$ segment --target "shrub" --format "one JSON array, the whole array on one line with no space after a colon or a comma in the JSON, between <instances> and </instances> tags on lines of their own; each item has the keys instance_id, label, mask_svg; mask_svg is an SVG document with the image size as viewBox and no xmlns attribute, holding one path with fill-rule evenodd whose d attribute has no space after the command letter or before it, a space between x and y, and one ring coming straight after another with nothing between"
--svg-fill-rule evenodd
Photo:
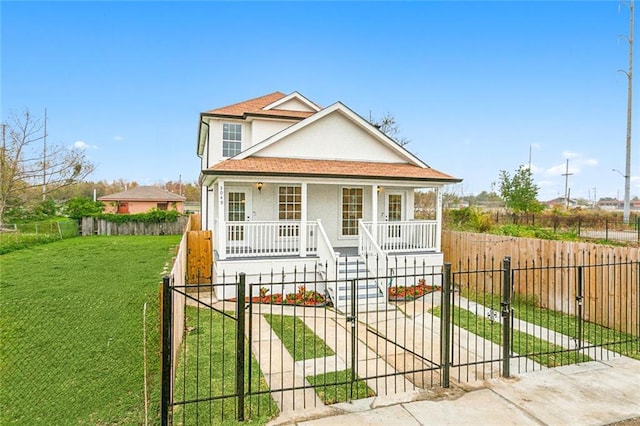
<instances>
[{"instance_id":1,"label":"shrub","mask_svg":"<svg viewBox=\"0 0 640 426\"><path fill-rule=\"evenodd\" d=\"M474 207L467 207L450 211L452 220L456 227L463 229L468 229L480 232L487 232L493 227L494 223L493 219L490 213L481 211Z\"/></svg>"},{"instance_id":2,"label":"shrub","mask_svg":"<svg viewBox=\"0 0 640 426\"><path fill-rule=\"evenodd\" d=\"M181 214L177 211L173 210L165 210L153 209L145 213L133 214L99 214L94 216L100 219L104 219L111 222L118 223L140 222L153 223L176 222L178 218Z\"/></svg>"},{"instance_id":3,"label":"shrub","mask_svg":"<svg viewBox=\"0 0 640 426\"><path fill-rule=\"evenodd\" d=\"M94 215L102 213L105 207L104 203L98 201L94 201L88 197L75 197L66 202L64 210L68 217L73 219L80 220L82 217Z\"/></svg>"}]
</instances>

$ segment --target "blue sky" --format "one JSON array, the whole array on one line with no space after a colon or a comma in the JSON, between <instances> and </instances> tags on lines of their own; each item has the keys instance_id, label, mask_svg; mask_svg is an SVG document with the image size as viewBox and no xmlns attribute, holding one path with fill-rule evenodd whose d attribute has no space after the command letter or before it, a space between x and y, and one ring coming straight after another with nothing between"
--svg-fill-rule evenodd
<instances>
[{"instance_id":1,"label":"blue sky","mask_svg":"<svg viewBox=\"0 0 640 426\"><path fill-rule=\"evenodd\" d=\"M589 2L285 2L2 2L1 7L1 120L5 121L10 110L28 109L42 116L47 107L49 136L51 143L82 146L98 167L91 180L124 179L150 185L168 180L197 181L200 165L195 153L198 113L276 91L299 92L324 107L340 100L363 117L393 114L409 144L407 148L435 168L465 180L449 190L467 195L490 189L502 169L512 172L532 157L532 167L542 200L564 195L564 167L569 157L571 196L593 199L608 196L623 198L624 178L612 169L624 172L626 124L627 77L616 70L628 68L628 43L618 36L629 34L629 8L617 1ZM640 142L634 129L632 141L632 196L640 194ZM635 129L640 125L634 112Z\"/></svg>"}]
</instances>

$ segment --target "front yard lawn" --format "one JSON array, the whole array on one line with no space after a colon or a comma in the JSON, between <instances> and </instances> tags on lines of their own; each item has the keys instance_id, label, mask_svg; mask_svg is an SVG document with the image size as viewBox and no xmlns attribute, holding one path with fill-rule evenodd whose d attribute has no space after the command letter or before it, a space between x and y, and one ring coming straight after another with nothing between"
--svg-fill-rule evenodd
<instances>
[{"instance_id":1,"label":"front yard lawn","mask_svg":"<svg viewBox=\"0 0 640 426\"><path fill-rule=\"evenodd\" d=\"M173 255L180 236L136 236L132 237L86 237L69 239L0 255L0 424L143 424L145 420L143 338L143 308L146 302L147 376L149 387L149 418L151 423L157 423L159 418L159 386L160 382L158 292L162 269Z\"/></svg>"}]
</instances>

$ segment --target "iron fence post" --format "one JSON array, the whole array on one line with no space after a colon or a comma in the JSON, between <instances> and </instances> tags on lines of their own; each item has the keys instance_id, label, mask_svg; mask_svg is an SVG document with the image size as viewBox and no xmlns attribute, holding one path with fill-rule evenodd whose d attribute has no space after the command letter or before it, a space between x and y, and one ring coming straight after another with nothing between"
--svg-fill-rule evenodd
<instances>
[{"instance_id":1,"label":"iron fence post","mask_svg":"<svg viewBox=\"0 0 640 426\"><path fill-rule=\"evenodd\" d=\"M236 312L237 316L236 341L236 393L238 400L238 406L237 417L238 421L244 421L244 391L245 385L244 380L245 342L244 338L245 320L245 291L246 273L240 273L237 288L237 295Z\"/></svg>"},{"instance_id":2,"label":"iron fence post","mask_svg":"<svg viewBox=\"0 0 640 426\"><path fill-rule=\"evenodd\" d=\"M583 329L583 282L584 284L583 266L577 266L577 292L576 296L577 308L577 317L578 322L577 327L577 351L580 351L582 347Z\"/></svg>"},{"instance_id":3,"label":"iron fence post","mask_svg":"<svg viewBox=\"0 0 640 426\"><path fill-rule=\"evenodd\" d=\"M510 359L511 337L511 258L508 256L503 259L503 290L501 306L502 323L503 329L502 343L503 373L503 377L510 377Z\"/></svg>"},{"instance_id":4,"label":"iron fence post","mask_svg":"<svg viewBox=\"0 0 640 426\"><path fill-rule=\"evenodd\" d=\"M170 414L172 399L171 385L173 378L171 377L172 369L172 351L171 347L172 327L172 303L171 280L171 276L164 276L162 285L161 328L162 337L161 354L161 361L162 365L161 370L161 425L166 426L170 424Z\"/></svg>"},{"instance_id":5,"label":"iron fence post","mask_svg":"<svg viewBox=\"0 0 640 426\"><path fill-rule=\"evenodd\" d=\"M441 340L440 344L441 348L442 383L440 384L445 388L450 388L450 349L451 337L450 333L451 329L451 263L445 263L444 268L441 301Z\"/></svg>"},{"instance_id":6,"label":"iron fence post","mask_svg":"<svg viewBox=\"0 0 640 426\"><path fill-rule=\"evenodd\" d=\"M350 394L350 400L354 399L353 398L353 386L356 379L357 355L356 350L357 346L356 325L356 311L357 307L356 303L357 291L357 282L354 278L351 282L351 315L347 318L351 323L351 371Z\"/></svg>"}]
</instances>

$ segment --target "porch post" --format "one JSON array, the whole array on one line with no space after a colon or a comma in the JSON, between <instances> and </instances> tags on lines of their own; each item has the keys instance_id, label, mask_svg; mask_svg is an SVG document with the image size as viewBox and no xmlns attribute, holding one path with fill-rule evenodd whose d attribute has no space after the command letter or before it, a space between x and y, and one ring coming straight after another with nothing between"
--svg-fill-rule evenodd
<instances>
[{"instance_id":1,"label":"porch post","mask_svg":"<svg viewBox=\"0 0 640 426\"><path fill-rule=\"evenodd\" d=\"M301 219L300 226L299 245L300 257L306 257L307 245L307 199L308 201L307 192L307 183L302 181L301 186Z\"/></svg>"},{"instance_id":2,"label":"porch post","mask_svg":"<svg viewBox=\"0 0 640 426\"><path fill-rule=\"evenodd\" d=\"M439 252L441 251L441 244L442 222L442 200L443 202L442 193L442 188L440 187L436 189L436 240L435 238L436 246L436 251Z\"/></svg>"},{"instance_id":3,"label":"porch post","mask_svg":"<svg viewBox=\"0 0 640 426\"><path fill-rule=\"evenodd\" d=\"M223 260L226 259L226 234L225 211L225 196L224 181L220 178L217 185L217 191L214 196L216 201L217 219L218 226L214 234L214 241L217 241L219 259Z\"/></svg>"},{"instance_id":4,"label":"porch post","mask_svg":"<svg viewBox=\"0 0 640 426\"><path fill-rule=\"evenodd\" d=\"M378 230L377 226L378 210L378 196L379 196L378 192L379 186L375 183L372 187L372 228L371 230L372 236L375 242L378 243Z\"/></svg>"}]
</instances>

